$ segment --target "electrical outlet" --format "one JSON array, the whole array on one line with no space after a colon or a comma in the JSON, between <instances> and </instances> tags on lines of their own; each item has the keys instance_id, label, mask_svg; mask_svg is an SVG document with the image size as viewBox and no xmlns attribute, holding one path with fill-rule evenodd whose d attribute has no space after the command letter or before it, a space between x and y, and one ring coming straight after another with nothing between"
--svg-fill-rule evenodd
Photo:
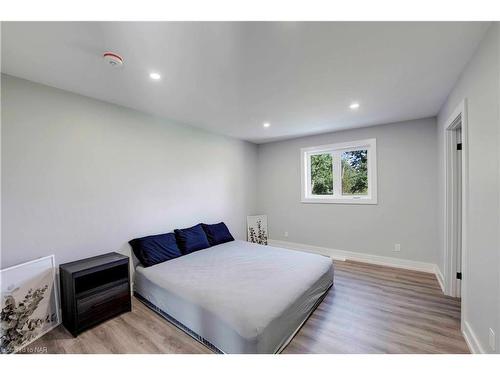
<instances>
[{"instance_id":1,"label":"electrical outlet","mask_svg":"<svg viewBox=\"0 0 500 375\"><path fill-rule=\"evenodd\" d=\"M400 252L401 250L401 245L398 243L397 242L394 246L394 251L396 252Z\"/></svg>"},{"instance_id":2,"label":"electrical outlet","mask_svg":"<svg viewBox=\"0 0 500 375\"><path fill-rule=\"evenodd\" d=\"M489 330L489 345L492 350L495 351L495 333L493 329L491 327Z\"/></svg>"},{"instance_id":3,"label":"electrical outlet","mask_svg":"<svg viewBox=\"0 0 500 375\"><path fill-rule=\"evenodd\" d=\"M284 237L287 238L289 234L288 231L285 231L284 233Z\"/></svg>"}]
</instances>

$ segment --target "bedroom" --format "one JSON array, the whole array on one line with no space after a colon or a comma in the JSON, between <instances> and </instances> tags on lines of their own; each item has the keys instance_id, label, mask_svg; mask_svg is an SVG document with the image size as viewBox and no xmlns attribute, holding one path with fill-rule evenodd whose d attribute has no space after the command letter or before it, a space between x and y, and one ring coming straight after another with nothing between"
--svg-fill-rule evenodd
<instances>
[{"instance_id":1,"label":"bedroom","mask_svg":"<svg viewBox=\"0 0 500 375\"><path fill-rule=\"evenodd\" d=\"M2 353L93 354L187 354L210 353L245 354L500 354L500 25L492 21L375 22L105 21L26 22L1 20L2 249Z\"/></svg>"}]
</instances>

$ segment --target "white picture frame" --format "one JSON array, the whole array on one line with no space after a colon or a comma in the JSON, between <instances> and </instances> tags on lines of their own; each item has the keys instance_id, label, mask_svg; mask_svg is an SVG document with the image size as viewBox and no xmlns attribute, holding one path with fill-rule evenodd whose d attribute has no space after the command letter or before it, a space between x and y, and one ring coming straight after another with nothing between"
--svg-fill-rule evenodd
<instances>
[{"instance_id":1,"label":"white picture frame","mask_svg":"<svg viewBox=\"0 0 500 375\"><path fill-rule=\"evenodd\" d=\"M0 333L0 353L16 353L54 328L61 323L56 266L54 254L21 264L0 270L0 306L1 310Z\"/></svg>"},{"instance_id":2,"label":"white picture frame","mask_svg":"<svg viewBox=\"0 0 500 375\"><path fill-rule=\"evenodd\" d=\"M267 215L255 215L251 216L247 216L247 241L250 242L259 244L264 245L268 245L268 236L267 219Z\"/></svg>"}]
</instances>

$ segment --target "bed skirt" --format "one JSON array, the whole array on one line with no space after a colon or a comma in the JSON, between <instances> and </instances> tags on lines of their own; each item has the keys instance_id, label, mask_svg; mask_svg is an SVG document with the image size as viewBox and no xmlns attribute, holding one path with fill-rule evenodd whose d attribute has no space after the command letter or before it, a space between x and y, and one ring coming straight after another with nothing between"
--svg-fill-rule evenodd
<instances>
[{"instance_id":1,"label":"bed skirt","mask_svg":"<svg viewBox=\"0 0 500 375\"><path fill-rule=\"evenodd\" d=\"M192 330L168 314L145 298L135 291L134 292L134 296L146 306L169 322L217 354L225 354L223 351L209 341ZM291 341L299 331L326 296L333 285L333 282L328 289L322 294L308 314L302 322L283 344L274 354L278 354L285 349L285 348Z\"/></svg>"}]
</instances>

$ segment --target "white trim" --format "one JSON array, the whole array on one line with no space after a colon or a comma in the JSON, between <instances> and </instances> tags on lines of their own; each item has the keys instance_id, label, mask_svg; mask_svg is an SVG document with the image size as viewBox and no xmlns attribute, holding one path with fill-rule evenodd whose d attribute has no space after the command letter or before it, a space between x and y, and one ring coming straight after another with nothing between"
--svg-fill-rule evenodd
<instances>
[{"instance_id":1,"label":"white trim","mask_svg":"<svg viewBox=\"0 0 500 375\"><path fill-rule=\"evenodd\" d=\"M304 251L328 256L336 260L344 261L349 260L362 262L386 266L411 270L435 274L436 268L436 264L411 260L389 257L357 252L315 246L278 240L273 240L269 239L269 245L279 247L295 250Z\"/></svg>"},{"instance_id":2,"label":"white trim","mask_svg":"<svg viewBox=\"0 0 500 375\"><path fill-rule=\"evenodd\" d=\"M303 244L291 242L278 240L273 240L269 239L268 242L270 246L280 247L293 250L297 250L328 256L335 260L346 261L347 259L344 251L340 250L332 249L327 248Z\"/></svg>"},{"instance_id":3,"label":"white trim","mask_svg":"<svg viewBox=\"0 0 500 375\"><path fill-rule=\"evenodd\" d=\"M449 117L445 124L445 146L444 150L445 170L445 194L444 225L445 233L444 237L445 257L444 280L445 294L452 296L457 296L457 288L455 276L455 267L456 261L453 249L456 232L453 231L455 227L452 222L454 205L453 203L454 189L450 182L456 170L456 166L450 155L452 155L452 148L454 144L452 131L457 127L458 123L457 119L460 118L462 141L462 205L462 259L461 270L462 274L461 287L461 312L462 332L466 330L465 323L467 300L467 286L469 257L467 232L468 228L469 177L468 168L468 135L467 102L465 98Z\"/></svg>"},{"instance_id":4,"label":"white trim","mask_svg":"<svg viewBox=\"0 0 500 375\"><path fill-rule=\"evenodd\" d=\"M22 263L14 265L4 269L1 269L0 271L4 272L5 271L9 271L17 268L22 267L48 259L50 259L52 264L53 264L54 269L56 269L55 256L56 255L50 255L42 257L41 257Z\"/></svg>"},{"instance_id":5,"label":"white trim","mask_svg":"<svg viewBox=\"0 0 500 375\"><path fill-rule=\"evenodd\" d=\"M368 139L303 148L300 149L301 187L301 203L356 204L377 204L377 163L376 142L375 138ZM360 195L356 196L343 196L341 193L341 186L333 180L333 187L334 193L330 196L312 196L309 191L311 183L310 180L310 156L315 154L326 153L331 153L333 160L334 176L340 176L340 155L343 150L358 150L367 149L368 190L368 194L365 196Z\"/></svg>"},{"instance_id":6,"label":"white trim","mask_svg":"<svg viewBox=\"0 0 500 375\"><path fill-rule=\"evenodd\" d=\"M457 297L457 284L455 275L457 262L455 248L456 250L458 241L456 216L457 204L457 187L455 183L457 172L457 165L456 136L454 130L461 126L462 120L462 111L459 105L449 118L445 124L445 196L445 227L445 265L444 269L445 275L445 293L453 297Z\"/></svg>"},{"instance_id":7,"label":"white trim","mask_svg":"<svg viewBox=\"0 0 500 375\"><path fill-rule=\"evenodd\" d=\"M478 340L477 336L472 329L470 325L467 321L463 321L462 328L462 333L471 353L476 354L485 354L486 352L481 345L479 340Z\"/></svg>"},{"instance_id":8,"label":"white trim","mask_svg":"<svg viewBox=\"0 0 500 375\"><path fill-rule=\"evenodd\" d=\"M436 276L438 282L443 293L443 294L447 294L445 292L444 277L438 265L436 263L434 272Z\"/></svg>"}]
</instances>

